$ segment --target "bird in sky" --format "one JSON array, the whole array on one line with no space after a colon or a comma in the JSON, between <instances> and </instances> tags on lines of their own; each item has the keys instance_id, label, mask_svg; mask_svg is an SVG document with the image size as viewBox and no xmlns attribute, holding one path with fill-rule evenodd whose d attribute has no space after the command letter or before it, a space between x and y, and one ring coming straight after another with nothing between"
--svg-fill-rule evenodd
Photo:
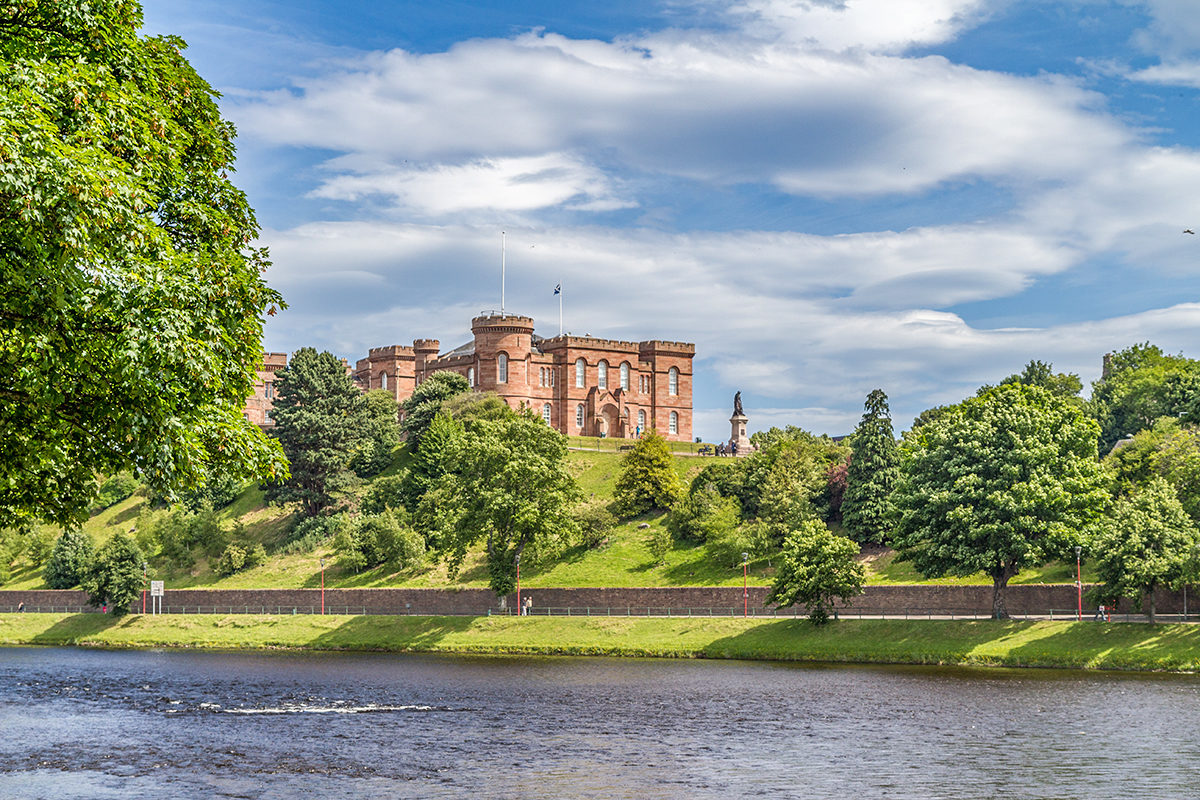
<instances>
[{"instance_id":1,"label":"bird in sky","mask_svg":"<svg viewBox=\"0 0 1200 800\"><path fill-rule=\"evenodd\" d=\"M1184 229L1183 232L1185 234L1193 234L1194 236L1194 231L1190 229Z\"/></svg>"}]
</instances>

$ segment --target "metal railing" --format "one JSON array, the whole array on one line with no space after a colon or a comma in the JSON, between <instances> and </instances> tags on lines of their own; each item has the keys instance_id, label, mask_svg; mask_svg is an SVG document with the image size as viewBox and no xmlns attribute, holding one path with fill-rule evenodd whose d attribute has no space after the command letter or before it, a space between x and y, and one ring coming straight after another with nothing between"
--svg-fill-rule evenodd
<instances>
[{"instance_id":1,"label":"metal railing","mask_svg":"<svg viewBox=\"0 0 1200 800\"><path fill-rule=\"evenodd\" d=\"M626 605L622 606L600 606L534 607L530 609L531 616L608 617L718 618L747 616L759 619L779 618L784 619L807 617L807 611L802 608L777 609L751 606L663 607ZM978 620L991 618L991 611L986 609L933 609L921 608L881 609L851 606L834 610L830 616L835 619ZM325 615L363 616L518 616L515 608L492 607L481 610L408 606L402 608L325 604ZM321 615L321 605L216 605L164 604L159 614L216 614ZM1012 619L1069 621L1077 618L1077 609L1050 609L1043 611L1011 611ZM101 613L100 609L86 605L26 605L22 611L32 613ZM1109 613L1106 622L1141 622L1147 620L1144 613L1129 611ZM1158 622L1200 622L1200 614L1158 613ZM1084 609L1083 621L1097 620L1097 609ZM0 613L16 613L22 610L15 605L0 605ZM132 609L133 613L141 613L139 604Z\"/></svg>"}]
</instances>

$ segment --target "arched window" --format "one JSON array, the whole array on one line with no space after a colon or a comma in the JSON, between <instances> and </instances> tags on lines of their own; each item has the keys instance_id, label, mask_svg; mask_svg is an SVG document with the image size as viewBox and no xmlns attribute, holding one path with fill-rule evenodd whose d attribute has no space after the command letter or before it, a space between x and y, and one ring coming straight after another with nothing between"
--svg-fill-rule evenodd
<instances>
[{"instance_id":1,"label":"arched window","mask_svg":"<svg viewBox=\"0 0 1200 800\"><path fill-rule=\"evenodd\" d=\"M620 387L622 390L629 391L630 387L630 367L627 362L623 362L620 366Z\"/></svg>"},{"instance_id":2,"label":"arched window","mask_svg":"<svg viewBox=\"0 0 1200 800\"><path fill-rule=\"evenodd\" d=\"M497 357L497 383L507 383L508 379L508 358L506 354L500 353Z\"/></svg>"},{"instance_id":3,"label":"arched window","mask_svg":"<svg viewBox=\"0 0 1200 800\"><path fill-rule=\"evenodd\" d=\"M678 434L678 416L677 412L672 411L669 416L669 434Z\"/></svg>"},{"instance_id":4,"label":"arched window","mask_svg":"<svg viewBox=\"0 0 1200 800\"><path fill-rule=\"evenodd\" d=\"M381 372L379 376L380 378L380 388L386 390L388 387L388 377L386 372Z\"/></svg>"},{"instance_id":5,"label":"arched window","mask_svg":"<svg viewBox=\"0 0 1200 800\"><path fill-rule=\"evenodd\" d=\"M543 418L547 425L552 425L552 408L550 403L545 403L542 409L542 414Z\"/></svg>"},{"instance_id":6,"label":"arched window","mask_svg":"<svg viewBox=\"0 0 1200 800\"><path fill-rule=\"evenodd\" d=\"M598 365L598 388L602 390L607 390L607 377L608 365L606 361L601 360Z\"/></svg>"},{"instance_id":7,"label":"arched window","mask_svg":"<svg viewBox=\"0 0 1200 800\"><path fill-rule=\"evenodd\" d=\"M585 409L583 404L578 404L576 410L576 428L582 428L584 424L584 419Z\"/></svg>"},{"instance_id":8,"label":"arched window","mask_svg":"<svg viewBox=\"0 0 1200 800\"><path fill-rule=\"evenodd\" d=\"M475 387L475 372L474 367L469 367L467 375L468 382L471 387Z\"/></svg>"},{"instance_id":9,"label":"arched window","mask_svg":"<svg viewBox=\"0 0 1200 800\"><path fill-rule=\"evenodd\" d=\"M586 367L584 358L578 358L575 363L575 382L576 388L585 388L585 369Z\"/></svg>"},{"instance_id":10,"label":"arched window","mask_svg":"<svg viewBox=\"0 0 1200 800\"><path fill-rule=\"evenodd\" d=\"M673 396L678 395L678 388L679 372L676 367L671 367L668 374L668 389L669 395Z\"/></svg>"},{"instance_id":11,"label":"arched window","mask_svg":"<svg viewBox=\"0 0 1200 800\"><path fill-rule=\"evenodd\" d=\"M646 414L645 410L639 410L637 420L638 418L638 425L639 433L644 433L646 429Z\"/></svg>"}]
</instances>

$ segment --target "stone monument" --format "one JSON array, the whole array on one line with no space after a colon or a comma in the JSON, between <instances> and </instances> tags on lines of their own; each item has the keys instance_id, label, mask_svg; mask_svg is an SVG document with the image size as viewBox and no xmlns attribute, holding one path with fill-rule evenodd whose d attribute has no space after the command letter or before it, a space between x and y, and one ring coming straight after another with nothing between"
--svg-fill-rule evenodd
<instances>
[{"instance_id":1,"label":"stone monument","mask_svg":"<svg viewBox=\"0 0 1200 800\"><path fill-rule=\"evenodd\" d=\"M733 414L730 419L731 425L731 437L727 445L731 452L735 452L739 456L749 455L754 449L746 432L746 427L748 419L743 410L740 390L735 394Z\"/></svg>"}]
</instances>

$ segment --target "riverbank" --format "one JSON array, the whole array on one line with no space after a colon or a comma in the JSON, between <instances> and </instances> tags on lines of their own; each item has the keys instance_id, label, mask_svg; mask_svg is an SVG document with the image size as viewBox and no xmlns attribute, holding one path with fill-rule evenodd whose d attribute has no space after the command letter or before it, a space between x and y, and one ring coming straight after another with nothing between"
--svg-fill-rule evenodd
<instances>
[{"instance_id":1,"label":"riverbank","mask_svg":"<svg viewBox=\"0 0 1200 800\"><path fill-rule=\"evenodd\" d=\"M802 620L761 620L689 618L569 618L268 615L132 615L119 619L97 614L26 614L0 614L0 644L136 648L289 649L696 658L865 663L971 665L1138 670L1193 671L1200 669L1200 625L1101 624L1089 622L843 620L819 629Z\"/></svg>"}]
</instances>

